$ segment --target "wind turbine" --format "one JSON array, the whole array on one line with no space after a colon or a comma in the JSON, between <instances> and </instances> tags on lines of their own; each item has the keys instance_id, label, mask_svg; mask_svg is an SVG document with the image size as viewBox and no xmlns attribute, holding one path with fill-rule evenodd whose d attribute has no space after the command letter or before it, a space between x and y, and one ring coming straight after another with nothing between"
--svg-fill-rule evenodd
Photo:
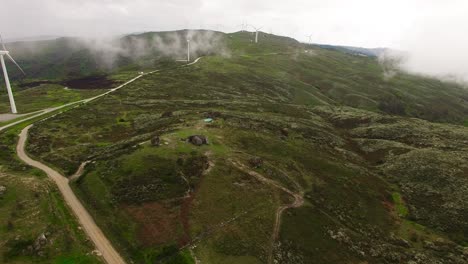
<instances>
[{"instance_id":1,"label":"wind turbine","mask_svg":"<svg viewBox=\"0 0 468 264\"><path fill-rule=\"evenodd\" d=\"M241 27L241 31L244 32L247 26L248 26L247 23L243 22L241 23L243 24L237 25Z\"/></svg>"},{"instance_id":2,"label":"wind turbine","mask_svg":"<svg viewBox=\"0 0 468 264\"><path fill-rule=\"evenodd\" d=\"M187 62L190 62L190 39L187 38Z\"/></svg>"},{"instance_id":3,"label":"wind turbine","mask_svg":"<svg viewBox=\"0 0 468 264\"><path fill-rule=\"evenodd\" d=\"M258 43L258 34L260 29L262 29L262 27L256 28L255 26L251 25L250 25L253 29L254 27L255 33L255 43Z\"/></svg>"},{"instance_id":4,"label":"wind turbine","mask_svg":"<svg viewBox=\"0 0 468 264\"><path fill-rule=\"evenodd\" d=\"M3 42L3 40L0 35L0 41L2 46L2 50L0 50L0 60L4 75L4 77L8 94L9 99L12 113L15 114L17 113L16 105L14 99L13 93L11 87L5 63L4 56L6 56L19 68L21 72L25 75L25 73L21 68L11 56L7 50Z\"/></svg>"},{"instance_id":5,"label":"wind turbine","mask_svg":"<svg viewBox=\"0 0 468 264\"><path fill-rule=\"evenodd\" d=\"M312 39L313 35L309 35L305 37L308 37L308 41L309 39L308 43L311 44L312 44Z\"/></svg>"}]
</instances>

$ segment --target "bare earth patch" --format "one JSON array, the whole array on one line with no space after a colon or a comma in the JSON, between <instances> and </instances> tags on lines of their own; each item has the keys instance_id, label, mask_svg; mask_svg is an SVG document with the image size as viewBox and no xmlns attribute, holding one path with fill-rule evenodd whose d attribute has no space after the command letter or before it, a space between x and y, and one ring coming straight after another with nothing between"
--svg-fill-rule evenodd
<instances>
[{"instance_id":1,"label":"bare earth patch","mask_svg":"<svg viewBox=\"0 0 468 264\"><path fill-rule=\"evenodd\" d=\"M179 210L176 208L172 208L159 202L150 202L140 205L130 205L124 206L124 210L139 224L137 232L138 240L142 242L146 246L150 246L159 245L171 242L176 236L179 220Z\"/></svg>"}]
</instances>

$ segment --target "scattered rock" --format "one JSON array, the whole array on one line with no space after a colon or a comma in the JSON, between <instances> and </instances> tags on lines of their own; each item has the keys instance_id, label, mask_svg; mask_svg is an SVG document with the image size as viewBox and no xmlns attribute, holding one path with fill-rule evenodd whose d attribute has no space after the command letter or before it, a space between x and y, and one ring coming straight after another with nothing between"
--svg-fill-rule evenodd
<instances>
[{"instance_id":1,"label":"scattered rock","mask_svg":"<svg viewBox=\"0 0 468 264\"><path fill-rule=\"evenodd\" d=\"M1 185L0 185L0 196L4 196L2 195L6 192L7 188L5 186Z\"/></svg>"},{"instance_id":2,"label":"scattered rock","mask_svg":"<svg viewBox=\"0 0 468 264\"><path fill-rule=\"evenodd\" d=\"M393 244L403 247L408 248L412 247L411 246L411 244L407 241L406 240L396 236L395 234L391 234L390 239Z\"/></svg>"},{"instance_id":3,"label":"scattered rock","mask_svg":"<svg viewBox=\"0 0 468 264\"><path fill-rule=\"evenodd\" d=\"M155 137L151 138L151 145L154 146L160 146L161 143L160 138L159 136L153 136Z\"/></svg>"},{"instance_id":4,"label":"scattered rock","mask_svg":"<svg viewBox=\"0 0 468 264\"><path fill-rule=\"evenodd\" d=\"M46 235L43 233L39 235L31 246L28 246L28 251L29 251L34 254L39 256L43 256L44 252L43 253L43 248L44 248L48 241Z\"/></svg>"},{"instance_id":5,"label":"scattered rock","mask_svg":"<svg viewBox=\"0 0 468 264\"><path fill-rule=\"evenodd\" d=\"M345 233L344 229L339 229L338 231L328 230L328 232L331 238L340 242L344 243L349 244L351 241L350 237Z\"/></svg>"},{"instance_id":6,"label":"scattered rock","mask_svg":"<svg viewBox=\"0 0 468 264\"><path fill-rule=\"evenodd\" d=\"M200 146L205 144L206 145L208 144L208 140L206 136L200 135L192 135L193 136L189 136L187 139L188 142L194 144L192 145Z\"/></svg>"},{"instance_id":7,"label":"scattered rock","mask_svg":"<svg viewBox=\"0 0 468 264\"><path fill-rule=\"evenodd\" d=\"M215 119L221 117L222 114L219 112L215 111L211 111L206 113L205 112L205 117L208 118Z\"/></svg>"},{"instance_id":8,"label":"scattered rock","mask_svg":"<svg viewBox=\"0 0 468 264\"><path fill-rule=\"evenodd\" d=\"M258 157L254 157L249 160L250 165L255 168L258 168L262 166L264 162L262 158Z\"/></svg>"},{"instance_id":9,"label":"scattered rock","mask_svg":"<svg viewBox=\"0 0 468 264\"><path fill-rule=\"evenodd\" d=\"M168 118L173 116L173 112L171 111L168 111L164 112L161 116L161 118Z\"/></svg>"},{"instance_id":10,"label":"scattered rock","mask_svg":"<svg viewBox=\"0 0 468 264\"><path fill-rule=\"evenodd\" d=\"M462 254L466 257L468 257L468 247L465 247L462 252L464 253Z\"/></svg>"},{"instance_id":11,"label":"scattered rock","mask_svg":"<svg viewBox=\"0 0 468 264\"><path fill-rule=\"evenodd\" d=\"M283 138L284 137L288 137L289 135L289 130L286 128L284 128L280 130L280 132Z\"/></svg>"}]
</instances>

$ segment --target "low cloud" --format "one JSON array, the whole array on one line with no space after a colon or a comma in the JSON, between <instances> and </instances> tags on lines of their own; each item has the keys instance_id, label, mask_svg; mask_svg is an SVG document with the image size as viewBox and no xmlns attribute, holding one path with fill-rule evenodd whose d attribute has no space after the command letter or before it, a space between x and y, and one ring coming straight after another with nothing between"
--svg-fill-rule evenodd
<instances>
[{"instance_id":1,"label":"low cloud","mask_svg":"<svg viewBox=\"0 0 468 264\"><path fill-rule=\"evenodd\" d=\"M388 49L387 49L378 55L378 61L382 68L383 72L383 78L386 82L396 76L399 70L405 70L403 65L404 65L408 56L408 54L404 52Z\"/></svg>"},{"instance_id":2,"label":"low cloud","mask_svg":"<svg viewBox=\"0 0 468 264\"><path fill-rule=\"evenodd\" d=\"M3 2L2 8L9 11L0 16L0 31L6 39L15 39L32 36L84 36L92 38L145 31L160 31L187 28L205 28L218 29L228 32L238 31L243 23L262 26L268 31L272 30L275 34L290 36L302 41L307 41L310 34L314 43L366 47L386 47L407 52L405 60L400 66L407 71L445 78L452 78L468 81L468 55L465 51L468 46L468 39L465 35L468 30L468 0L398 0L390 1L358 0L354 1L336 0L325 1L313 0L296 0L286 1L274 0L240 1L216 0L80 0L43 0L39 1L23 0ZM115 63L115 55L129 53L139 57L140 53L134 54L117 44L91 40L91 43L106 63ZM186 40L181 38L172 42L153 40L168 54L183 58L182 50ZM145 50L147 43L135 42L135 51ZM202 42L197 51L209 45ZM387 71L387 77L391 77L393 71Z\"/></svg>"},{"instance_id":3,"label":"low cloud","mask_svg":"<svg viewBox=\"0 0 468 264\"><path fill-rule=\"evenodd\" d=\"M90 51L93 55L104 67L109 68L114 67L119 58L123 57L137 61L146 58L150 59L159 58L170 58L176 60L183 60L187 58L187 39L190 39L190 51L192 59L200 56L213 54L229 56L229 52L226 46L224 39L223 34L214 31L196 30L183 30L185 31L154 33L146 33L126 36L118 39L100 38L84 38L78 39L78 45L83 47Z\"/></svg>"},{"instance_id":4,"label":"low cloud","mask_svg":"<svg viewBox=\"0 0 468 264\"><path fill-rule=\"evenodd\" d=\"M432 76L443 80L447 80L468 83L468 53L466 52L468 45L468 38L466 34L468 27L466 12L468 4L457 3L459 4L440 6L438 12L428 12L424 18L414 21L412 27L407 29L400 37L397 42L396 48L405 52L400 52L392 51L387 53L381 58L381 62L385 61L385 65L392 64L407 72Z\"/></svg>"}]
</instances>

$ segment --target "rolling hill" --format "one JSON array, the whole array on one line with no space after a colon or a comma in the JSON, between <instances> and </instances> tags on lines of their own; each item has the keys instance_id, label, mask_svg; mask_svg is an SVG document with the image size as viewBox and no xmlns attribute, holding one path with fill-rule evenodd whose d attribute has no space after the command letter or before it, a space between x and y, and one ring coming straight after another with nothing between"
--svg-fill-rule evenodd
<instances>
[{"instance_id":1,"label":"rolling hill","mask_svg":"<svg viewBox=\"0 0 468 264\"><path fill-rule=\"evenodd\" d=\"M27 149L30 154L69 176L73 176L81 164L87 162L84 173L73 182L73 188L108 237L126 258L136 263L224 263L465 263L468 259L468 196L468 129L463 125L468 115L468 91L461 85L397 71L392 78L386 78L385 69L376 59L300 43L294 39L262 33L258 44L253 43L251 33L241 32L230 34L201 32L199 43L213 44L213 49L199 49L199 55L206 55L196 64L184 68L168 62L168 58L179 58L184 52L173 50L143 54L133 63L121 58L111 74L136 72L158 66L160 71L143 77L128 86L98 100L36 124L31 130ZM146 47L162 34L176 43L187 31L159 33L147 33L123 38ZM69 74L56 70L43 72L39 62L35 79L53 78L62 79ZM195 135L208 138L208 144L194 145L187 141ZM90 74L110 74L105 70L94 71L95 65L72 77ZM18 170L4 155L0 161L7 170ZM85 62L84 51L69 55ZM6 153L14 154L7 142L1 141Z\"/></svg>"},{"instance_id":2,"label":"rolling hill","mask_svg":"<svg viewBox=\"0 0 468 264\"><path fill-rule=\"evenodd\" d=\"M18 79L20 75L13 67L11 71L14 79L20 80L16 89L20 90L36 86L42 82L49 82L79 89L85 86L99 88L100 83L92 83L97 79L103 82L100 88L110 88L104 76L110 74L117 75L122 72L132 72L155 68L169 68L175 66L173 60L185 57L185 35L191 36L193 44L192 50L195 56L215 54L225 57L237 57L256 56L255 54L271 54L271 60L264 58L266 65L252 69L256 71L271 71L267 77L282 82L276 75L283 74L285 84L293 86L295 95L301 104L323 104L346 105L352 107L390 114L420 118L430 121L463 124L468 116L468 97L466 88L455 83L445 82L428 77L411 75L378 63L374 57L364 57L346 52L341 52L344 48L336 50L314 45L310 46L302 44L293 39L266 34L261 34L262 41L257 45L251 45L251 33L241 32L227 35L217 32L184 30L175 32L145 33L102 42L67 38L35 42L10 43L12 52L28 73L27 79ZM301 56L294 58L296 52L308 50L310 56ZM387 71L395 71L393 78L386 78ZM273 56L279 53L288 53L292 56ZM7 110L6 97L2 102ZM82 85L73 86L74 82Z\"/></svg>"}]
</instances>

